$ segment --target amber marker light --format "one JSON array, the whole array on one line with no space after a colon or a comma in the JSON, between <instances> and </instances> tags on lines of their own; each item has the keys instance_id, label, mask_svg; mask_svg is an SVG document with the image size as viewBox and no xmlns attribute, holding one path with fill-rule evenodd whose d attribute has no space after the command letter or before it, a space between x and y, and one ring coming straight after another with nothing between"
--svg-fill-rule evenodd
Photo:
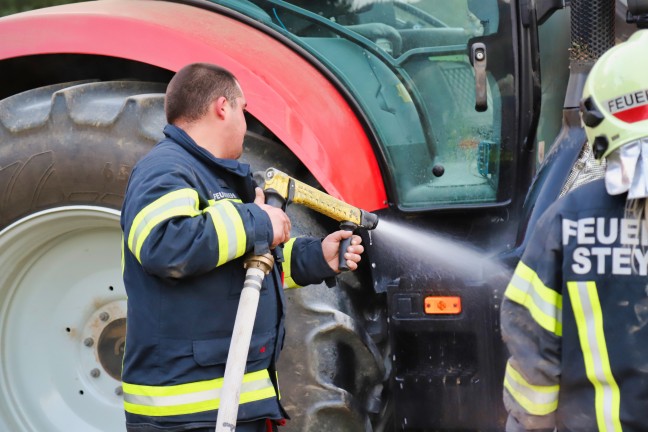
<instances>
[{"instance_id":1,"label":"amber marker light","mask_svg":"<svg viewBox=\"0 0 648 432\"><path fill-rule=\"evenodd\" d=\"M425 308L424 309L426 314L432 314L455 315L461 313L462 309L461 302L461 298L458 296L429 296L425 297L424 304Z\"/></svg>"}]
</instances>

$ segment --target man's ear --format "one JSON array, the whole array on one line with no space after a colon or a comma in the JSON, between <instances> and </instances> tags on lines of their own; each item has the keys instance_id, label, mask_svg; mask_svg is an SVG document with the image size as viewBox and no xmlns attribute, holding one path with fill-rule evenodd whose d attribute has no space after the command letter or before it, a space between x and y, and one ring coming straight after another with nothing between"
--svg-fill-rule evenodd
<instances>
[{"instance_id":1,"label":"man's ear","mask_svg":"<svg viewBox=\"0 0 648 432\"><path fill-rule=\"evenodd\" d=\"M222 96L218 98L212 103L212 108L217 116L220 118L224 118L225 116L226 111L227 99L223 96Z\"/></svg>"}]
</instances>

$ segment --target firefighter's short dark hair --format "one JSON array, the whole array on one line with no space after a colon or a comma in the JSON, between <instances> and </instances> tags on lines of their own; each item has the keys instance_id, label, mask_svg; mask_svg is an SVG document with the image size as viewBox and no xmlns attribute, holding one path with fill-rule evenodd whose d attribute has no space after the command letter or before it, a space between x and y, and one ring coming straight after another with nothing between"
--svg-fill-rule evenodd
<instances>
[{"instance_id":1,"label":"firefighter's short dark hair","mask_svg":"<svg viewBox=\"0 0 648 432\"><path fill-rule=\"evenodd\" d=\"M219 97L224 96L231 104L236 105L236 98L243 96L235 76L229 71L221 67L207 63L194 63L185 66L176 73L167 86L165 101L165 111L168 124L173 124L179 120L191 122L198 120L206 113L210 104Z\"/></svg>"}]
</instances>

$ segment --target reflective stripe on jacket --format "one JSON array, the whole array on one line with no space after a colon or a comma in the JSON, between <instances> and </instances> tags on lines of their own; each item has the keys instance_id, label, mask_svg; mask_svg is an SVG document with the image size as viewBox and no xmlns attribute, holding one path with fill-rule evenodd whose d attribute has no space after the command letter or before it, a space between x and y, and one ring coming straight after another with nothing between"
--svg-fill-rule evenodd
<instances>
[{"instance_id":1,"label":"reflective stripe on jacket","mask_svg":"<svg viewBox=\"0 0 648 432\"><path fill-rule=\"evenodd\" d=\"M223 378L208 380L170 386L149 386L123 383L125 410L130 413L148 416L170 416L188 414L219 409ZM239 403L243 404L278 397L267 370L245 373L240 391Z\"/></svg>"}]
</instances>

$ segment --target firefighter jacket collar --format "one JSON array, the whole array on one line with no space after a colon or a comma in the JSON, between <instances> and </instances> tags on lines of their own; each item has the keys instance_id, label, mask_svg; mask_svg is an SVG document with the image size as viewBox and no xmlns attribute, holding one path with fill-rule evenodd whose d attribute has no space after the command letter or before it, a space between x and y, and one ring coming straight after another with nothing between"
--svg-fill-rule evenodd
<instances>
[{"instance_id":1,"label":"firefighter jacket collar","mask_svg":"<svg viewBox=\"0 0 648 432\"><path fill-rule=\"evenodd\" d=\"M200 146L183 130L175 125L167 124L163 131L165 136L171 139L176 143L181 146L192 155L208 163L215 163L232 174L241 177L247 177L251 170L249 164L244 164L232 159L225 159L217 158Z\"/></svg>"}]
</instances>

